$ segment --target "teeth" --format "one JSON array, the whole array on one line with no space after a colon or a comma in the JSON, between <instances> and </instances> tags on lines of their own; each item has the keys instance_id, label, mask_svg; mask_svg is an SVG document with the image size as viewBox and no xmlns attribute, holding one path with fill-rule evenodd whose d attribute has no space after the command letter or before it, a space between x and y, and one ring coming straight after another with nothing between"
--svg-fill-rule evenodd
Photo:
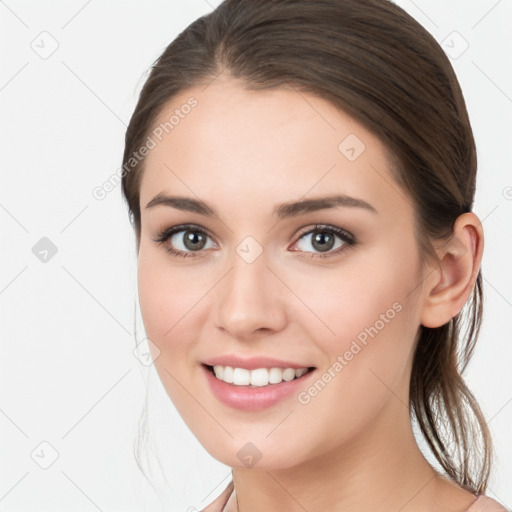
<instances>
[{"instance_id":1,"label":"teeth","mask_svg":"<svg viewBox=\"0 0 512 512\"><path fill-rule=\"evenodd\" d=\"M279 368L260 368L252 370L241 368L233 368L229 366L224 367L216 364L213 368L215 376L219 379L227 383L231 383L235 385L245 386L249 385L256 386L265 386L269 384L277 384L283 381L290 381L303 375L308 371L308 368L302 368L298 369L290 368L283 369Z\"/></svg>"}]
</instances>

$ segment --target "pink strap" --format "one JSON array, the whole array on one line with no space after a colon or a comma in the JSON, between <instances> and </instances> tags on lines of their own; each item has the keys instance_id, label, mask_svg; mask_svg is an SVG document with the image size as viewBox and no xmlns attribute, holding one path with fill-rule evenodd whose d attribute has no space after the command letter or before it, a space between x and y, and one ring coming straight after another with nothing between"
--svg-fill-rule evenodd
<instances>
[{"instance_id":1,"label":"pink strap","mask_svg":"<svg viewBox=\"0 0 512 512\"><path fill-rule=\"evenodd\" d=\"M510 512L500 504L500 503L493 499L487 496L483 495L477 495L477 498L475 500L465 512Z\"/></svg>"}]
</instances>

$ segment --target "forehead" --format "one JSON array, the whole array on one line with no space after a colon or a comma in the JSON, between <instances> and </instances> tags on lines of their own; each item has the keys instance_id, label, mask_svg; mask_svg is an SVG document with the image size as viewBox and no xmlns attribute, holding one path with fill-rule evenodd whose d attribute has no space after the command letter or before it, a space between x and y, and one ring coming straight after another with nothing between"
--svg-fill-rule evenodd
<instances>
[{"instance_id":1,"label":"forehead","mask_svg":"<svg viewBox=\"0 0 512 512\"><path fill-rule=\"evenodd\" d=\"M327 101L312 94L290 89L261 90L257 91L244 89L240 83L221 76L207 86L191 88L176 96L161 112L153 128L155 145L146 157L141 188L141 210L156 195L162 192L200 197L227 209L230 204L239 209L258 196L260 209L286 200L318 195L339 193L363 198L378 208L386 202L396 209L398 201L404 194L393 181L385 147L378 138L354 119Z\"/></svg>"}]
</instances>

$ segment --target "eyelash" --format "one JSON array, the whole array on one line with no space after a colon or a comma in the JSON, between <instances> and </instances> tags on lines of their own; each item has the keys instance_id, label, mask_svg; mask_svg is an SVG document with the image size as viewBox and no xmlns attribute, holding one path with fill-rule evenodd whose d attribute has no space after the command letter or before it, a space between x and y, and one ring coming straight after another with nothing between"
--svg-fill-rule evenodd
<instances>
[{"instance_id":1,"label":"eyelash","mask_svg":"<svg viewBox=\"0 0 512 512\"><path fill-rule=\"evenodd\" d=\"M308 253L310 259L332 257L351 247L355 246L357 243L355 236L343 229L328 225L315 225L307 231L299 233L298 240L307 235L316 231L333 233L339 237L345 244L334 251L325 253ZM209 237L208 233L200 227L193 225L179 225L160 231L153 239L154 242L160 245L168 241L173 235L182 231L191 231L199 233L204 236ZM167 252L174 256L186 258L189 257L198 257L194 252L198 253L202 251L192 251L188 252L177 250L166 244L165 248Z\"/></svg>"}]
</instances>

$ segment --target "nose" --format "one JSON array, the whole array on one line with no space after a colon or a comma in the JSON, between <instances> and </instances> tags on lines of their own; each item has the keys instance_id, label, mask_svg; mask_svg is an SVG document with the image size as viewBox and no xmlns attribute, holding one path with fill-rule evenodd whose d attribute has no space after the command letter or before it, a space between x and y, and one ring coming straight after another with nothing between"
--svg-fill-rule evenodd
<instances>
[{"instance_id":1,"label":"nose","mask_svg":"<svg viewBox=\"0 0 512 512\"><path fill-rule=\"evenodd\" d=\"M286 292L285 288L276 275L275 270L268 267L269 263L264 252L255 261L248 263L235 254L231 261L232 267L218 285L215 300L215 322L216 326L240 341L253 339L258 333L268 335L284 329L287 319L285 306Z\"/></svg>"}]
</instances>

